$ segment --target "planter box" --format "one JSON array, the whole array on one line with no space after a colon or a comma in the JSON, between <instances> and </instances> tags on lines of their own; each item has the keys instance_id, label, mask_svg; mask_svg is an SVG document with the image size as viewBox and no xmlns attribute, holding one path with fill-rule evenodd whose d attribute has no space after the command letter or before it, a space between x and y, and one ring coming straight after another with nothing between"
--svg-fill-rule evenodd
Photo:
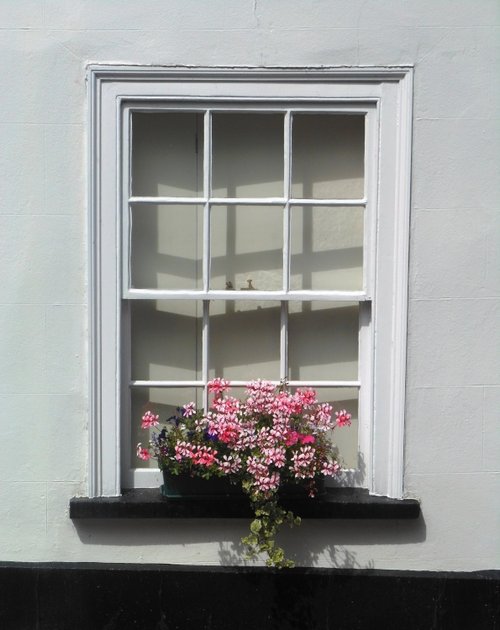
<instances>
[{"instance_id":1,"label":"planter box","mask_svg":"<svg viewBox=\"0 0 500 630\"><path fill-rule=\"evenodd\" d=\"M213 477L209 479L204 479L200 477L185 475L173 475L163 470L163 476L164 482L160 489L163 496L170 498L175 498L190 499L232 497L246 497L239 484L232 484L227 477ZM280 499L309 499L307 490L302 485L294 484L286 484L278 490ZM321 477L316 480L318 497L324 495L325 491L324 484L324 479Z\"/></svg>"},{"instance_id":2,"label":"planter box","mask_svg":"<svg viewBox=\"0 0 500 630\"><path fill-rule=\"evenodd\" d=\"M164 483L161 487L161 491L162 495L168 498L181 498L185 499L194 498L198 499L203 498L209 499L215 497L219 498L224 497L243 497L243 491L239 485L231 484L228 478L224 477L215 477L208 479L204 479L196 476L180 475L173 475L163 470L163 475Z\"/></svg>"}]
</instances>

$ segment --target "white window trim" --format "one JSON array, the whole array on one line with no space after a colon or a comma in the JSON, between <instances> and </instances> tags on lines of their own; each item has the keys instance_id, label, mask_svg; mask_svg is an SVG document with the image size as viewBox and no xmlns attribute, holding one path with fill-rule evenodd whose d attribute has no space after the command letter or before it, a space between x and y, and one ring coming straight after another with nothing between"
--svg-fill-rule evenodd
<instances>
[{"instance_id":1,"label":"white window trim","mask_svg":"<svg viewBox=\"0 0 500 630\"><path fill-rule=\"evenodd\" d=\"M122 282L120 265L122 191L119 185L123 163L121 145L123 126L121 114L125 102L136 101L152 104L170 99L188 102L219 99L270 103L275 100L339 103L369 103L376 106L378 138L370 138L375 149L371 158L380 164L377 181L367 183L377 200L377 213L370 226L371 242L376 242L376 258L368 268L374 270L372 324L369 333L361 326L361 335L370 334L369 343L360 344L363 349L369 347L369 356L360 357L361 380L373 382L373 396L365 396L360 415L364 424L360 429L361 450L368 454L364 484L371 493L398 498L403 496L407 303L413 70L410 66L350 68L170 68L91 65L88 70L89 104L89 196L90 344L89 497L121 495L121 453L123 449L120 425L122 355L120 321Z\"/></svg>"}]
</instances>

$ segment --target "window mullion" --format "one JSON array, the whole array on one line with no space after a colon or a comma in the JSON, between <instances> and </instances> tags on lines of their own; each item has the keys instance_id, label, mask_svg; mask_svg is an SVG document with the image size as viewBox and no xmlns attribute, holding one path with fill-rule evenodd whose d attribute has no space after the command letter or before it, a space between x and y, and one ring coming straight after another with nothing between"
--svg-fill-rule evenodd
<instances>
[{"instance_id":1,"label":"window mullion","mask_svg":"<svg viewBox=\"0 0 500 630\"><path fill-rule=\"evenodd\" d=\"M202 380L204 385L203 400L203 407L208 410L208 391L207 387L209 366L209 309L210 303L207 299L202 302L203 306L202 327L202 363L201 367L202 375Z\"/></svg>"},{"instance_id":2,"label":"window mullion","mask_svg":"<svg viewBox=\"0 0 500 630\"><path fill-rule=\"evenodd\" d=\"M283 291L288 292L290 288L290 206L289 202L291 190L291 113L289 109L285 114L284 123L284 195L286 200L284 208L283 219ZM281 302L280 343L280 379L288 379L288 303L284 301Z\"/></svg>"},{"instance_id":3,"label":"window mullion","mask_svg":"<svg viewBox=\"0 0 500 630\"><path fill-rule=\"evenodd\" d=\"M284 207L283 230L283 289L286 293L290 288L290 206L289 202L291 189L291 122L292 120L290 110L285 113L284 126L284 193L286 201Z\"/></svg>"},{"instance_id":4,"label":"window mullion","mask_svg":"<svg viewBox=\"0 0 500 630\"><path fill-rule=\"evenodd\" d=\"M203 181L204 197L206 201L204 205L203 226L203 289L205 292L209 290L210 268L210 207L211 185L212 159L212 136L211 132L212 126L211 111L207 110L204 116L204 141L203 164Z\"/></svg>"}]
</instances>

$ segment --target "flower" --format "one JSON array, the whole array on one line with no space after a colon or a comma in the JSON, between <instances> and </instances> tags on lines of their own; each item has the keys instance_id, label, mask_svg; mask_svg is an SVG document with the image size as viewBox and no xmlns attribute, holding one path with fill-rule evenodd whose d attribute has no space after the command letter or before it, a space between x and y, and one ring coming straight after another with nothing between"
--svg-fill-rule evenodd
<instances>
[{"instance_id":1,"label":"flower","mask_svg":"<svg viewBox=\"0 0 500 630\"><path fill-rule=\"evenodd\" d=\"M302 444L311 444L315 442L315 437L312 435L299 435L299 442Z\"/></svg>"},{"instance_id":2,"label":"flower","mask_svg":"<svg viewBox=\"0 0 500 630\"><path fill-rule=\"evenodd\" d=\"M142 417L141 428L146 429L151 427L158 426L159 422L159 415L155 414L148 410L145 413Z\"/></svg>"},{"instance_id":3,"label":"flower","mask_svg":"<svg viewBox=\"0 0 500 630\"><path fill-rule=\"evenodd\" d=\"M183 406L183 416L188 418L196 414L196 406L194 402L190 402Z\"/></svg>"},{"instance_id":4,"label":"flower","mask_svg":"<svg viewBox=\"0 0 500 630\"><path fill-rule=\"evenodd\" d=\"M137 443L137 455L141 460L146 461L150 459L151 455L148 449L142 447L141 443Z\"/></svg>"},{"instance_id":5,"label":"flower","mask_svg":"<svg viewBox=\"0 0 500 630\"><path fill-rule=\"evenodd\" d=\"M209 392L215 394L216 398L222 395L226 391L231 387L228 380L218 377L208 382L207 386Z\"/></svg>"},{"instance_id":6,"label":"flower","mask_svg":"<svg viewBox=\"0 0 500 630\"><path fill-rule=\"evenodd\" d=\"M336 417L336 421L337 425L341 427L346 426L350 426L351 424L351 414L349 413L344 409L337 412L335 413Z\"/></svg>"}]
</instances>

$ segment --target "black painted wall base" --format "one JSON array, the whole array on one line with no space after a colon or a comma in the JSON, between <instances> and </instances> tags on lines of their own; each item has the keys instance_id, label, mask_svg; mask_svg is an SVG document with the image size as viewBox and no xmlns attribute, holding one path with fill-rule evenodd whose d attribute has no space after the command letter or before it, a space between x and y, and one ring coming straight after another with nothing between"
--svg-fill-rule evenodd
<instances>
[{"instance_id":1,"label":"black painted wall base","mask_svg":"<svg viewBox=\"0 0 500 630\"><path fill-rule=\"evenodd\" d=\"M331 630L393 630L500 630L500 570L474 573L431 573L360 570L295 569L286 571L246 568L186 567L158 565L49 564L0 563L0 629L5 630L206 630Z\"/></svg>"}]
</instances>

